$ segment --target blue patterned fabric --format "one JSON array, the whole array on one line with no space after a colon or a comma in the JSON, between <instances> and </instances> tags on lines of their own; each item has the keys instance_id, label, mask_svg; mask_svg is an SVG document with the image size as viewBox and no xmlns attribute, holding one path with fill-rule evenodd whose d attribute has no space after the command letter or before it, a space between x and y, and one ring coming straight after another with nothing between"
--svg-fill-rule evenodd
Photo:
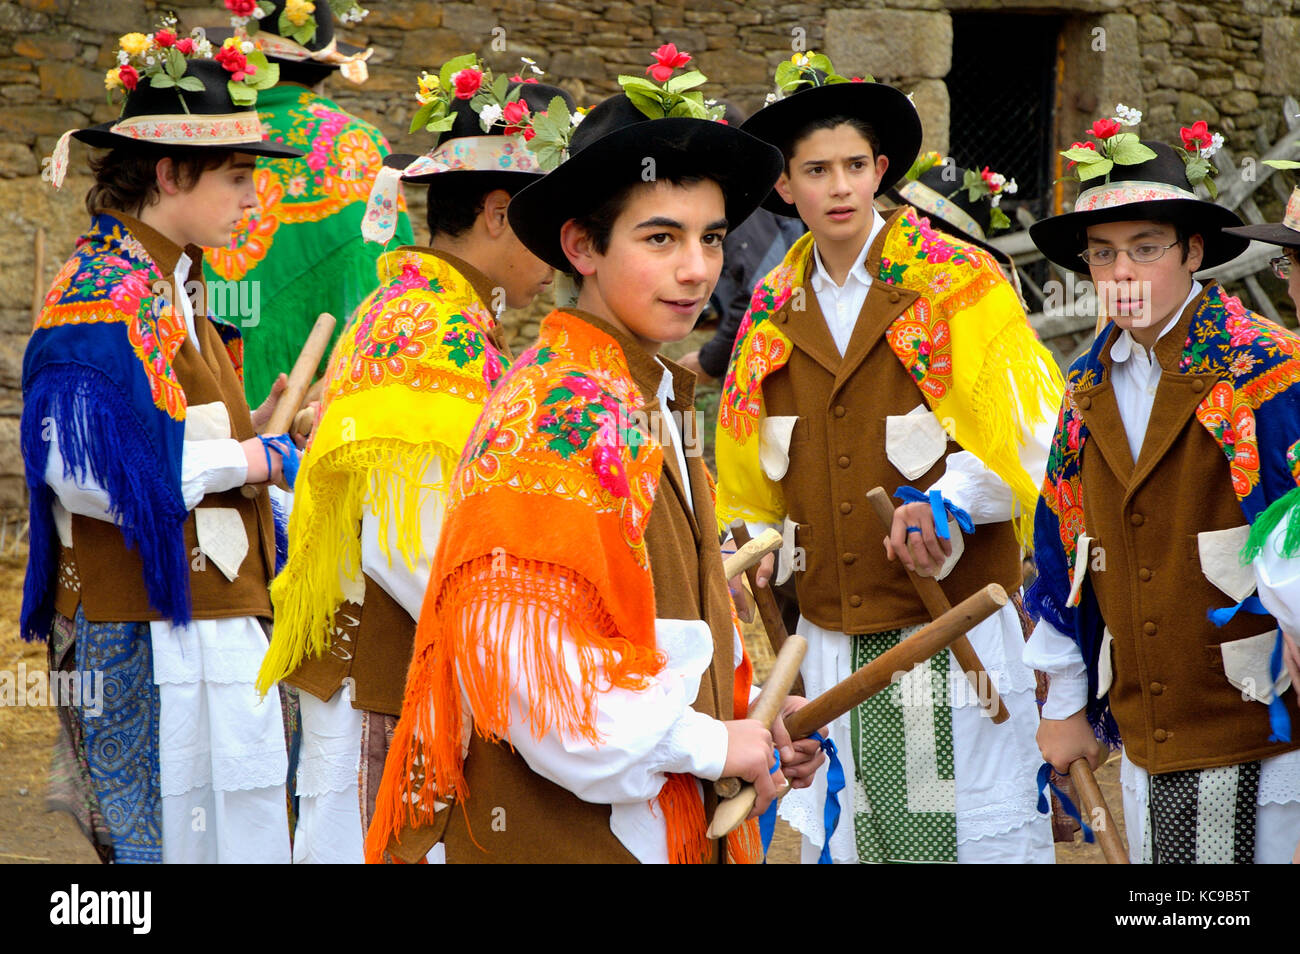
<instances>
[{"instance_id":1,"label":"blue patterned fabric","mask_svg":"<svg viewBox=\"0 0 1300 954\"><path fill-rule=\"evenodd\" d=\"M1247 309L1215 283L1209 283L1191 320L1177 370L1181 374L1215 374L1218 378L1196 409L1195 417L1219 445L1227 460L1234 489L1247 522L1252 524L1273 503L1295 489L1300 480L1300 386L1300 337ZM1097 699L1098 664L1104 624L1088 577L1084 579L1078 605L1069 606L1077 538L1085 530L1080 462L1089 431L1074 402L1074 390L1099 386L1107 375L1102 355L1110 340L1111 323L1095 339L1089 352L1074 362L1066 376L1066 392L1048 458L1046 476L1035 514L1034 551L1039 575L1025 597L1025 607L1034 619L1046 618L1055 628L1076 640L1088 669L1088 717L1099 736L1112 745L1120 741L1107 698Z\"/></svg>"},{"instance_id":2,"label":"blue patterned fabric","mask_svg":"<svg viewBox=\"0 0 1300 954\"><path fill-rule=\"evenodd\" d=\"M90 623L80 607L75 618L75 659L77 671L103 673L102 710L98 715L79 709L91 786L111 836L116 864L162 863L161 791L158 734L160 699L153 677L151 636L149 623Z\"/></svg>"}]
</instances>

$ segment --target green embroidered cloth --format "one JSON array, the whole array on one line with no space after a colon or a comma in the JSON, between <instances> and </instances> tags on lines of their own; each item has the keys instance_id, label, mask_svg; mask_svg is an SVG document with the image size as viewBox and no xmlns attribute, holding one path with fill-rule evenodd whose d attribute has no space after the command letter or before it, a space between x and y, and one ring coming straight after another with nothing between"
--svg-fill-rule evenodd
<instances>
[{"instance_id":1,"label":"green embroidered cloth","mask_svg":"<svg viewBox=\"0 0 1300 954\"><path fill-rule=\"evenodd\" d=\"M257 107L269 140L305 150L302 160L258 158L255 175L259 208L251 211L235 232L228 248L206 250L205 269L209 283L208 309L242 327L245 345L245 392L251 407L263 401L278 373L289 371L319 313L328 311L338 319L336 337L353 311L376 286L376 260L387 248L362 239L360 225L371 184L390 146L379 130L305 88L287 83L259 93ZM403 206L390 248L413 244L413 231Z\"/></svg>"}]
</instances>

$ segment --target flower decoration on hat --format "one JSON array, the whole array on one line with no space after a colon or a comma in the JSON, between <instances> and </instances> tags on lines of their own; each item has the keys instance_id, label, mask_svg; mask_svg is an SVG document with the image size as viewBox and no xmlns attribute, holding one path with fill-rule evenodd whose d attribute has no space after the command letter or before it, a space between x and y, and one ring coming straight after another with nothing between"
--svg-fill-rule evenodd
<instances>
[{"instance_id":1,"label":"flower decoration on hat","mask_svg":"<svg viewBox=\"0 0 1300 954\"><path fill-rule=\"evenodd\" d=\"M693 69L678 75L674 75L691 61L692 57L669 42L653 52L654 61L645 71L646 76L620 75L617 80L628 100L650 119L675 118L690 118L717 121L721 119L726 108L712 100L706 100L697 88L707 82L707 78L701 71Z\"/></svg>"},{"instance_id":2,"label":"flower decoration on hat","mask_svg":"<svg viewBox=\"0 0 1300 954\"><path fill-rule=\"evenodd\" d=\"M966 190L972 204L988 197L991 203L989 226L990 232L1002 229L1009 229L1011 225L1010 220L999 207L1003 195L1015 194L1019 189L1014 179L1009 179L985 166L982 170L970 169L966 170L961 188Z\"/></svg>"},{"instance_id":3,"label":"flower decoration on hat","mask_svg":"<svg viewBox=\"0 0 1300 954\"><path fill-rule=\"evenodd\" d=\"M258 91L274 86L279 81L279 66L269 62L255 40L237 34L226 39L221 48L216 51L214 58L230 75L227 88L234 104L238 106L251 106L256 103Z\"/></svg>"},{"instance_id":4,"label":"flower decoration on hat","mask_svg":"<svg viewBox=\"0 0 1300 954\"><path fill-rule=\"evenodd\" d=\"M114 103L114 93L120 90L125 94L133 92L143 80L156 88L176 88L183 112L189 113L183 92L202 92L204 85L197 76L187 75L189 60L211 58L212 46L199 29L184 38L178 35L176 18L168 16L161 20L158 29L149 34L131 32L120 37L116 66L106 73L104 81L109 104Z\"/></svg>"},{"instance_id":5,"label":"flower decoration on hat","mask_svg":"<svg viewBox=\"0 0 1300 954\"><path fill-rule=\"evenodd\" d=\"M277 31L280 36L292 39L305 47L315 39L318 25L315 15L317 5L311 0L287 0L278 18ZM251 36L258 32L259 22L274 11L275 3L270 0L224 0L226 8L232 13L231 24L237 30L241 30ZM365 9L355 0L328 0L333 15L341 24L358 23L368 15L369 11Z\"/></svg>"},{"instance_id":6,"label":"flower decoration on hat","mask_svg":"<svg viewBox=\"0 0 1300 954\"><path fill-rule=\"evenodd\" d=\"M451 130L455 123L454 100L466 100L479 119L480 127L486 135L499 126L504 135L521 135L543 169L549 170L559 164L565 156L573 129L578 124L562 97L554 97L544 112L534 113L521 97L524 84L537 82L535 77L496 75L471 52L447 61L436 75L425 72L419 77L416 98L420 105L412 119L409 132L413 133L420 129L437 134ZM540 76L545 74L533 60L521 56L522 71Z\"/></svg>"},{"instance_id":7,"label":"flower decoration on hat","mask_svg":"<svg viewBox=\"0 0 1300 954\"><path fill-rule=\"evenodd\" d=\"M914 181L938 165L945 164L945 159L939 152L932 150L920 153L903 177L910 181Z\"/></svg>"},{"instance_id":8,"label":"flower decoration on hat","mask_svg":"<svg viewBox=\"0 0 1300 954\"><path fill-rule=\"evenodd\" d=\"M1218 190L1213 178L1217 173L1217 167L1210 161L1211 157L1221 149L1224 143L1224 137L1218 132L1211 133L1205 120L1198 120L1190 127L1180 127L1180 135L1184 150L1180 154L1185 163L1188 180L1193 187L1203 184L1212 199L1217 198Z\"/></svg>"},{"instance_id":9,"label":"flower decoration on hat","mask_svg":"<svg viewBox=\"0 0 1300 954\"><path fill-rule=\"evenodd\" d=\"M824 54L809 51L795 53L787 60L778 65L775 72L774 81L777 88L784 94L790 94L806 86L816 87L849 82L874 82L874 78L869 75L862 77L846 77L836 72L829 58Z\"/></svg>"},{"instance_id":10,"label":"flower decoration on hat","mask_svg":"<svg viewBox=\"0 0 1300 954\"><path fill-rule=\"evenodd\" d=\"M1117 103L1114 117L1097 119L1087 132L1097 141L1078 141L1058 154L1070 161L1067 168L1076 169L1077 180L1082 182L1104 175L1108 181L1111 170L1117 165L1136 165L1156 157L1155 152L1141 143L1137 134L1123 131L1125 127L1136 127L1143 117L1139 110Z\"/></svg>"}]
</instances>

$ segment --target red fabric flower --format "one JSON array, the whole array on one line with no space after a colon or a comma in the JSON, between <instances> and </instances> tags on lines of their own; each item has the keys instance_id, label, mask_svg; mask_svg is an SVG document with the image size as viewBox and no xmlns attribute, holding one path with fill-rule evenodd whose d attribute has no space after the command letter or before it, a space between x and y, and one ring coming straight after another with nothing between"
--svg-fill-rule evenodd
<instances>
[{"instance_id":1,"label":"red fabric flower","mask_svg":"<svg viewBox=\"0 0 1300 954\"><path fill-rule=\"evenodd\" d=\"M539 82L535 77L523 78L517 74L509 77L509 82L516 83L531 84L535 84Z\"/></svg>"},{"instance_id":2,"label":"red fabric flower","mask_svg":"<svg viewBox=\"0 0 1300 954\"><path fill-rule=\"evenodd\" d=\"M242 81L246 75L252 74L252 70L248 66L246 56L236 47L223 47L216 51L214 58L217 62L232 74L231 79L236 82Z\"/></svg>"},{"instance_id":3,"label":"red fabric flower","mask_svg":"<svg viewBox=\"0 0 1300 954\"><path fill-rule=\"evenodd\" d=\"M135 68L128 64L119 67L119 78L125 88L129 91L135 90L138 84L139 79L139 75Z\"/></svg>"},{"instance_id":4,"label":"red fabric flower","mask_svg":"<svg viewBox=\"0 0 1300 954\"><path fill-rule=\"evenodd\" d=\"M985 166L979 173L982 179L992 192L993 190L993 174L991 171L989 166Z\"/></svg>"},{"instance_id":5,"label":"red fabric flower","mask_svg":"<svg viewBox=\"0 0 1300 954\"><path fill-rule=\"evenodd\" d=\"M504 106L502 119L505 125L504 135L513 135L519 133L529 118L529 110L527 104L521 100L509 102Z\"/></svg>"},{"instance_id":6,"label":"red fabric flower","mask_svg":"<svg viewBox=\"0 0 1300 954\"><path fill-rule=\"evenodd\" d=\"M192 38L186 37L177 40L175 44L177 50L186 56L194 54L194 42Z\"/></svg>"},{"instance_id":7,"label":"red fabric flower","mask_svg":"<svg viewBox=\"0 0 1300 954\"><path fill-rule=\"evenodd\" d=\"M523 130L522 135L525 141L531 140L536 134L535 130L531 126Z\"/></svg>"},{"instance_id":8,"label":"red fabric flower","mask_svg":"<svg viewBox=\"0 0 1300 954\"><path fill-rule=\"evenodd\" d=\"M225 6L234 16L251 17L256 9L257 5L256 0L225 0Z\"/></svg>"},{"instance_id":9,"label":"red fabric flower","mask_svg":"<svg viewBox=\"0 0 1300 954\"><path fill-rule=\"evenodd\" d=\"M1090 133L1098 139L1106 139L1118 134L1122 126L1117 121L1108 118L1095 121L1090 129Z\"/></svg>"},{"instance_id":10,"label":"red fabric flower","mask_svg":"<svg viewBox=\"0 0 1300 954\"><path fill-rule=\"evenodd\" d=\"M160 48L167 48L176 44L177 40L176 34L168 30L157 30L154 35L154 40Z\"/></svg>"},{"instance_id":11,"label":"red fabric flower","mask_svg":"<svg viewBox=\"0 0 1300 954\"><path fill-rule=\"evenodd\" d=\"M479 89L482 83L482 72L474 67L468 67L455 73L452 78L456 97L462 99L470 99Z\"/></svg>"},{"instance_id":12,"label":"red fabric flower","mask_svg":"<svg viewBox=\"0 0 1300 954\"><path fill-rule=\"evenodd\" d=\"M654 52L656 62L646 69L646 73L658 82L662 83L667 81L675 70L683 66L690 61L691 57L684 53L679 53L674 43L667 43Z\"/></svg>"},{"instance_id":13,"label":"red fabric flower","mask_svg":"<svg viewBox=\"0 0 1300 954\"><path fill-rule=\"evenodd\" d=\"M1196 121L1191 128L1180 127L1180 134L1184 147L1189 150L1206 147L1212 144L1212 136L1208 129L1207 121Z\"/></svg>"},{"instance_id":14,"label":"red fabric flower","mask_svg":"<svg viewBox=\"0 0 1300 954\"><path fill-rule=\"evenodd\" d=\"M863 78L859 76L855 76L850 78L850 82L859 83L866 82Z\"/></svg>"}]
</instances>

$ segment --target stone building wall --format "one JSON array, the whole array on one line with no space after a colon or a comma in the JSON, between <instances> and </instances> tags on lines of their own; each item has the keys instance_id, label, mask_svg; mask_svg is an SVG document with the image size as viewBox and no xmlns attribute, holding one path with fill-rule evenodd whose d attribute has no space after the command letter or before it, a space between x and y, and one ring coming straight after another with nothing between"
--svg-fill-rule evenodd
<instances>
[{"instance_id":1,"label":"stone building wall","mask_svg":"<svg viewBox=\"0 0 1300 954\"><path fill-rule=\"evenodd\" d=\"M484 0L448 3L372 0L370 17L346 36L375 45L370 82L360 89L335 78L327 91L345 108L380 126L398 151L424 151L428 143L405 133L414 107L414 76L455 54L475 49L497 68L512 69L522 54L533 58L582 103L593 103L615 90L618 72L642 73L654 47L669 41L694 54L713 82L705 89L751 111L761 104L775 66L797 43L829 53L843 72L872 74L913 92L926 126L926 148L947 150L948 94L943 79L951 66L952 12L1009 16L1053 13L1066 18L1056 137L1065 146L1118 99L1147 111L1146 136L1175 137L1177 126L1202 117L1225 132L1236 151L1251 151L1257 133L1272 141L1279 133L1281 96L1300 92L1300 0L1211 0L1195 3L1142 0L851 0L832 4L779 0L658 0L652 3L587 0ZM21 503L21 465L17 442L22 350L30 327L33 286L46 287L84 226L85 150L74 143L70 174L61 193L51 191L39 180L40 161L63 130L112 118L101 84L121 33L150 27L162 8L175 9L185 25L220 26L227 18L219 2L125 0L0 0L0 222L8 239L0 248L0 510ZM33 234L39 225L47 230L43 275L33 279ZM412 218L423 220L419 190L411 190Z\"/></svg>"}]
</instances>

